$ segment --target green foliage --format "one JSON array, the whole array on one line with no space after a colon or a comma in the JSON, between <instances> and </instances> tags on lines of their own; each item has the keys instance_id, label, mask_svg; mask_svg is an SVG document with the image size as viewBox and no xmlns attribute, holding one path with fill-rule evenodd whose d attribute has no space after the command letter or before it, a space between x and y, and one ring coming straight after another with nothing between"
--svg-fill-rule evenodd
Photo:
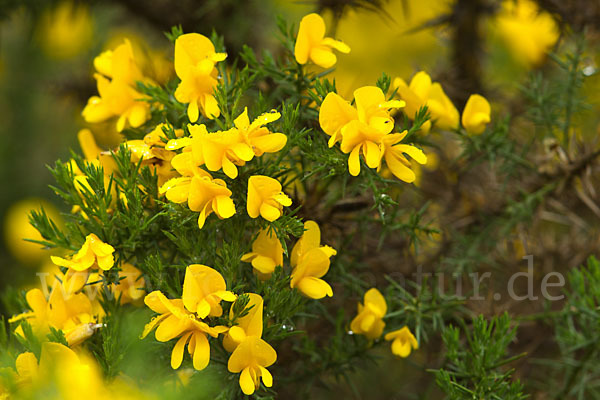
<instances>
[{"instance_id":1,"label":"green foliage","mask_svg":"<svg viewBox=\"0 0 600 400\"><path fill-rule=\"evenodd\" d=\"M465 340L461 340L461 336L459 328L451 326L445 329L442 334L443 341L446 348L446 362L444 367L435 371L437 385L446 393L448 399L524 399L528 397L522 393L523 385L517 381L510 381L514 369L504 370L500 368L525 355L521 354L511 357L507 357L507 348L516 336L516 327L512 326L510 317L506 313L501 316L492 318L488 323L481 315L474 320L472 328L464 327Z\"/></svg>"}]
</instances>

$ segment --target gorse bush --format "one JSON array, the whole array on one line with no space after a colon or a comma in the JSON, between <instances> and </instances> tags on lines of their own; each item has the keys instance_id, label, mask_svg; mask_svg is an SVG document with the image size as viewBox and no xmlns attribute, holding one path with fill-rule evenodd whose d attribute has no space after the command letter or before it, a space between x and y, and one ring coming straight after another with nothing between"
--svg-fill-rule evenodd
<instances>
[{"instance_id":1,"label":"gorse bush","mask_svg":"<svg viewBox=\"0 0 600 400\"><path fill-rule=\"evenodd\" d=\"M505 313L488 321L466 306L466 294L478 297L481 278L469 279L464 293L451 293L443 274L476 272L479 263L493 266L496 246L511 236L516 226L531 219L543 200L595 159L588 154L574 157L566 169L538 173L529 157L533 144L510 136L511 119L500 115L484 96L472 92L460 113L441 85L422 70L409 79L383 74L373 85L357 88L351 97L338 93L331 75L338 58L352 51L345 42L326 36L325 21L317 14L308 14L296 28L279 19L280 54L244 47L240 54L229 54L217 33L210 38L175 27L166 35L173 43L174 78L166 82L147 59L127 39L93 60L97 91L82 111L83 118L92 125L108 121L124 137L119 147L101 149L88 128L78 133L81 150L50 168L56 182L51 188L71 210L60 225L42 209L31 212L30 221L44 239L35 242L53 251L54 272L40 275L42 285L25 292L4 295L14 315L0 324L3 369L0 378L0 398L78 398L85 392L100 398L290 398L310 395L314 388L341 382L360 397L355 381L362 367L377 368L380 347L394 355L395 363L421 363L438 386L430 396L457 399L523 399L528 397L512 366L527 354L510 352L519 325ZM595 387L586 387L581 379L599 379L596 358L598 262L591 258L587 269L575 270L568 276L571 286L563 311L545 311L540 318L557 327L555 341L569 362L551 366L554 374L567 371L561 395L599 396ZM525 174L539 179L532 185L505 189L496 208L471 225L448 230L419 191L427 170L444 161L463 172L492 167L504 187ZM568 146L574 115L580 111L579 92L584 77L579 62L584 46L577 44L567 60L556 54L557 70L569 76L562 86L548 88L539 75L522 91L531 102L529 119L541 127L540 140L562 134L555 146ZM400 254L440 268L405 281ZM445 349L437 360L411 360L421 349L436 345L434 338L441 338ZM455 148L455 158L449 161L440 149L440 136ZM456 237L436 248L441 234Z\"/></svg>"}]
</instances>

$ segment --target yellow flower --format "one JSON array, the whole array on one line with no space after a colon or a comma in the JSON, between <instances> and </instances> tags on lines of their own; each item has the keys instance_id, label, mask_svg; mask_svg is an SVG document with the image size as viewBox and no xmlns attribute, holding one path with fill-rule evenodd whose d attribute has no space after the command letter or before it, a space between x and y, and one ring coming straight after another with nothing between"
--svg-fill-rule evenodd
<instances>
[{"instance_id":1,"label":"yellow flower","mask_svg":"<svg viewBox=\"0 0 600 400\"><path fill-rule=\"evenodd\" d=\"M230 302L235 301L236 297L234 293L226 290L226 282L219 272L214 269L204 265L196 264L192 264L187 267L183 286L183 294L182 299L185 307L189 312L194 312L201 318L205 318L208 316L221 316L223 311L219 303L223 300Z\"/></svg>"},{"instance_id":2,"label":"yellow flower","mask_svg":"<svg viewBox=\"0 0 600 400\"><path fill-rule=\"evenodd\" d=\"M44 249L42 245L30 242L23 239L30 239L42 241L44 240L40 233L29 223L29 215L33 209L38 210L42 208L51 220L59 225L62 224L61 218L58 211L54 205L42 199L29 198L21 200L11 205L6 212L3 225L5 242L7 248L18 261L28 266L33 266L47 257L48 251Z\"/></svg>"},{"instance_id":3,"label":"yellow flower","mask_svg":"<svg viewBox=\"0 0 600 400\"><path fill-rule=\"evenodd\" d=\"M320 299L326 296L332 297L333 293L331 286L321 278L328 272L330 264L330 257L336 254L336 250L328 246L320 246L320 230L317 224L313 221L306 221L304 225L305 231L303 235L293 248L290 262L293 267L290 284L291 288L296 288L305 295L313 299Z\"/></svg>"},{"instance_id":4,"label":"yellow flower","mask_svg":"<svg viewBox=\"0 0 600 400\"><path fill-rule=\"evenodd\" d=\"M235 206L231 197L232 193L227 187L225 182L220 179L213 179L206 171L194 166L191 157L191 152L184 152L173 158L171 161L172 166L180 173L185 176L168 180L159 190L160 194L165 193L168 200L177 203L182 203L187 202L191 211L200 212L198 219L198 225L201 230L204 225L206 218L213 212L221 219L228 218L235 214Z\"/></svg>"},{"instance_id":5,"label":"yellow flower","mask_svg":"<svg viewBox=\"0 0 600 400\"><path fill-rule=\"evenodd\" d=\"M528 0L504 0L501 5L501 9L496 18L496 28L502 38L513 53L518 61L527 66L534 66L540 64L543 60L547 51L551 49L558 39L559 35L559 30L556 22L550 14L540 9L534 1Z\"/></svg>"},{"instance_id":6,"label":"yellow flower","mask_svg":"<svg viewBox=\"0 0 600 400\"><path fill-rule=\"evenodd\" d=\"M412 349L418 349L418 343L416 339L407 326L404 326L403 328L387 333L384 337L386 341L393 341L391 347L392 353L400 357L405 358L411 353Z\"/></svg>"},{"instance_id":7,"label":"yellow flower","mask_svg":"<svg viewBox=\"0 0 600 400\"><path fill-rule=\"evenodd\" d=\"M329 257L336 255L337 251L333 248L329 246L320 244L321 238L320 228L316 222L308 219L304 224L304 233L294 246L291 253L290 262L292 266L298 265L300 262L310 250L317 248L321 250Z\"/></svg>"},{"instance_id":8,"label":"yellow flower","mask_svg":"<svg viewBox=\"0 0 600 400\"><path fill-rule=\"evenodd\" d=\"M217 171L221 169L229 178L234 179L238 176L238 172L236 165L241 166L254 157L254 152L250 146L245 142L243 137L237 129L231 129L224 131L218 131L213 133L209 133L204 125L190 125L188 127L192 137L190 144L192 148L192 154L197 165L205 165L209 171Z\"/></svg>"},{"instance_id":9,"label":"yellow flower","mask_svg":"<svg viewBox=\"0 0 600 400\"><path fill-rule=\"evenodd\" d=\"M386 133L380 131L369 125L355 120L345 125L342 131L342 140L340 148L345 153L350 153L348 160L348 168L351 175L355 176L359 175L361 167L360 162L360 154L362 153L369 168L377 168L380 164L383 153L382 152L381 144Z\"/></svg>"},{"instance_id":10,"label":"yellow flower","mask_svg":"<svg viewBox=\"0 0 600 400\"><path fill-rule=\"evenodd\" d=\"M371 288L364 294L364 305L360 303L358 305L358 315L351 321L351 329L353 333L365 335L368 339L373 340L379 338L381 335L385 326L383 318L387 312L387 304L384 297L382 295L376 288Z\"/></svg>"},{"instance_id":11,"label":"yellow flower","mask_svg":"<svg viewBox=\"0 0 600 400\"><path fill-rule=\"evenodd\" d=\"M393 88L397 90L397 95L405 101L406 105L403 111L412 120L414 120L417 113L422 106L426 105L429 97L429 93L432 82L430 77L425 71L420 71L414 75L409 85L406 84L405 81L400 78L396 78L393 83ZM429 132L431 125L431 120L428 120L422 125L421 130L425 133Z\"/></svg>"},{"instance_id":12,"label":"yellow flower","mask_svg":"<svg viewBox=\"0 0 600 400\"><path fill-rule=\"evenodd\" d=\"M141 166L147 166L158 176L158 187L162 186L168 180L177 176L176 172L172 170L170 162L172 158L176 156L176 152L165 149L167 139L163 129L173 128L166 123L161 123L154 128L150 133L146 134L143 140L129 140L124 143L131 152L131 161L136 164L141 160ZM177 129L175 133L177 137L183 137L183 130Z\"/></svg>"},{"instance_id":13,"label":"yellow flower","mask_svg":"<svg viewBox=\"0 0 600 400\"><path fill-rule=\"evenodd\" d=\"M247 209L248 215L252 218L256 218L260 215L265 219L271 222L279 218L282 214L282 210L284 206L290 206L292 203L291 199L283 192L281 184L276 180L266 176L256 175L250 177L248 181Z\"/></svg>"},{"instance_id":14,"label":"yellow flower","mask_svg":"<svg viewBox=\"0 0 600 400\"><path fill-rule=\"evenodd\" d=\"M408 86L400 77L395 79L392 87L397 90L397 95L406 102L405 113L412 121L421 107L427 106L431 120L427 121L420 129L425 133L429 132L433 120L440 129L454 129L458 127L459 119L458 111L443 90L440 84L436 82L432 82L430 77L425 71L419 71L412 79Z\"/></svg>"},{"instance_id":15,"label":"yellow flower","mask_svg":"<svg viewBox=\"0 0 600 400\"><path fill-rule=\"evenodd\" d=\"M410 168L411 164L409 160L405 156L405 154L410 155L418 164L425 164L427 161L427 157L423 152L423 151L414 146L406 144L399 144L409 132L405 130L404 132L387 135L383 138L384 156L387 165L391 172L399 179L408 183L415 181L416 175Z\"/></svg>"},{"instance_id":16,"label":"yellow flower","mask_svg":"<svg viewBox=\"0 0 600 400\"><path fill-rule=\"evenodd\" d=\"M239 318L235 321L237 325L230 327L228 332L223 336L223 345L227 351L232 352L236 349L239 344L246 340L246 338L250 336L261 337L263 329L263 300L260 295L252 293L247 293L249 301L245 308L249 310L245 316ZM234 319L233 306L230 312L230 319Z\"/></svg>"},{"instance_id":17,"label":"yellow flower","mask_svg":"<svg viewBox=\"0 0 600 400\"><path fill-rule=\"evenodd\" d=\"M92 305L87 296L82 293L72 295L67 293L63 287L57 285L53 288L48 301L40 289L29 290L26 295L27 302L32 311L15 316L10 319L10 323L25 320L30 324L37 337L44 338L50 331L50 327L63 331L70 346L76 345L90 337L99 326L93 313ZM20 325L15 331L16 335L25 336Z\"/></svg>"},{"instance_id":18,"label":"yellow flower","mask_svg":"<svg viewBox=\"0 0 600 400\"><path fill-rule=\"evenodd\" d=\"M341 133L342 128L351 121L358 119L358 115L356 109L349 104L349 103L336 93L330 92L326 96L321 105L319 113L319 123L324 132L330 136L328 144L330 148L334 146L342 138Z\"/></svg>"},{"instance_id":19,"label":"yellow flower","mask_svg":"<svg viewBox=\"0 0 600 400\"><path fill-rule=\"evenodd\" d=\"M330 136L329 147L333 147L335 143L343 139L343 133L345 128L352 123L356 126L356 121L369 126L375 130L383 134L390 133L394 126L394 120L390 114L390 108L403 108L406 102L397 100L386 101L385 96L379 87L369 86L365 86L354 91L354 96L356 104L356 110L341 97L334 93L329 93L325 98L321 106L319 114L319 122L323 130Z\"/></svg>"},{"instance_id":20,"label":"yellow flower","mask_svg":"<svg viewBox=\"0 0 600 400\"><path fill-rule=\"evenodd\" d=\"M336 63L337 59L332 50L333 48L343 53L350 53L350 48L344 43L325 36L326 30L325 23L322 17L316 13L311 13L302 18L300 24L294 51L296 60L300 64L305 64L310 60L314 63L324 68L330 68Z\"/></svg>"},{"instance_id":21,"label":"yellow flower","mask_svg":"<svg viewBox=\"0 0 600 400\"><path fill-rule=\"evenodd\" d=\"M54 264L72 269L79 272L88 270L93 267L98 267L103 270L109 270L114 264L114 259L113 254L115 250L111 245L105 243L92 233L87 236L85 241L80 249L70 260L59 257L52 256L51 258Z\"/></svg>"},{"instance_id":22,"label":"yellow flower","mask_svg":"<svg viewBox=\"0 0 600 400\"><path fill-rule=\"evenodd\" d=\"M255 390L260 387L260 377L266 387L271 387L273 382L272 374L266 368L276 362L277 354L273 348L266 342L257 336L248 336L234 351L231 355L228 362L228 370L233 373L240 373L239 383L244 394L249 395L253 394Z\"/></svg>"},{"instance_id":23,"label":"yellow flower","mask_svg":"<svg viewBox=\"0 0 600 400\"><path fill-rule=\"evenodd\" d=\"M21 398L48 398L70 400L80 399L83 392L95 399L126 399L133 398L140 399L141 393L137 392L133 395L132 388L116 379L113 383L107 385L94 358L81 351L75 352L62 344L50 342L44 342L41 346L41 352L39 362L34 354L27 352L19 355L16 362L18 390L16 394Z\"/></svg>"},{"instance_id":24,"label":"yellow flower","mask_svg":"<svg viewBox=\"0 0 600 400\"><path fill-rule=\"evenodd\" d=\"M125 39L124 43L119 46L114 50L108 50L98 56L94 61L94 66L98 72L94 76L97 82L99 96L92 96L82 112L85 121L93 123L103 121L114 116L118 116L117 127L119 132L123 130L127 122L134 128L140 126L150 118L150 107L144 96L135 89L137 81L149 81L142 74L138 64L134 57L133 49L129 40Z\"/></svg>"},{"instance_id":25,"label":"yellow flower","mask_svg":"<svg viewBox=\"0 0 600 400\"><path fill-rule=\"evenodd\" d=\"M244 140L252 149L257 157L261 156L265 153L272 153L281 150L285 145L287 141L287 136L281 133L271 133L264 125L277 120L281 117L280 113L274 110L269 112L264 113L258 117L250 124L248 116L247 108L245 108L243 113L234 120L234 124Z\"/></svg>"},{"instance_id":26,"label":"yellow flower","mask_svg":"<svg viewBox=\"0 0 600 400\"><path fill-rule=\"evenodd\" d=\"M267 229L262 229L252 244L252 252L246 254L242 256L241 261L246 262L251 262L254 269L261 280L269 279L276 266L283 266L283 248L279 240L274 232Z\"/></svg>"},{"instance_id":27,"label":"yellow flower","mask_svg":"<svg viewBox=\"0 0 600 400\"><path fill-rule=\"evenodd\" d=\"M40 19L40 37L43 48L48 56L57 59L67 59L76 56L85 50L90 46L93 36L93 22L88 7L83 4L70 1L63 1L54 8L44 13Z\"/></svg>"},{"instance_id":28,"label":"yellow flower","mask_svg":"<svg viewBox=\"0 0 600 400\"><path fill-rule=\"evenodd\" d=\"M125 263L121 265L119 273L119 282L111 284L110 288L117 298L120 298L120 304L136 303L139 300L145 295L145 281L142 275L142 272L130 263Z\"/></svg>"},{"instance_id":29,"label":"yellow flower","mask_svg":"<svg viewBox=\"0 0 600 400\"><path fill-rule=\"evenodd\" d=\"M468 133L477 135L482 133L485 130L486 124L490 122L490 118L491 108L489 103L482 95L474 94L469 97L462 114L462 124Z\"/></svg>"},{"instance_id":30,"label":"yellow flower","mask_svg":"<svg viewBox=\"0 0 600 400\"><path fill-rule=\"evenodd\" d=\"M175 56L174 60L175 72L181 81L175 92L175 97L179 102L188 103L187 113L190 122L197 122L199 115L199 111L207 118L211 119L219 117L220 111L214 95L214 90L217 85L217 77L218 73L215 67L216 63L222 61L226 58L226 53L216 53L214 46L208 38L198 33L180 35L175 42Z\"/></svg>"},{"instance_id":31,"label":"yellow flower","mask_svg":"<svg viewBox=\"0 0 600 400\"><path fill-rule=\"evenodd\" d=\"M430 96L427 105L432 118L435 122L436 126L442 129L449 130L458 128L459 124L459 115L458 111L452 102L445 93L439 83L434 82L430 89Z\"/></svg>"},{"instance_id":32,"label":"yellow flower","mask_svg":"<svg viewBox=\"0 0 600 400\"><path fill-rule=\"evenodd\" d=\"M159 291L154 291L145 297L144 302L148 307L161 315L154 318L146 326L142 335L142 339L158 325L154 335L157 341L166 342L180 336L173 349L171 357L171 367L175 369L179 368L183 359L184 347L188 345L188 351L192 357L193 365L196 370L202 370L208 365L210 358L210 348L207 336L217 337L221 333L227 331L227 327L221 326L211 327L204 322L200 321L191 313L186 310L181 299L169 300Z\"/></svg>"}]
</instances>

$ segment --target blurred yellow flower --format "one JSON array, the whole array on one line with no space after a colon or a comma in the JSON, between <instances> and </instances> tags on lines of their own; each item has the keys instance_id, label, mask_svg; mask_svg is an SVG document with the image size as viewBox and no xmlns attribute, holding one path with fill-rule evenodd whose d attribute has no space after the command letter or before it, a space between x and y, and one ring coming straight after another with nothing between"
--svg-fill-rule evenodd
<instances>
[{"instance_id":1,"label":"blurred yellow flower","mask_svg":"<svg viewBox=\"0 0 600 400\"><path fill-rule=\"evenodd\" d=\"M145 289L145 281L142 275L142 272L130 263L125 263L120 266L119 277L119 282L111 284L110 287L116 298L120 298L120 304L137 303L145 294L144 287Z\"/></svg>"},{"instance_id":2,"label":"blurred yellow flower","mask_svg":"<svg viewBox=\"0 0 600 400\"><path fill-rule=\"evenodd\" d=\"M94 123L103 121L112 117L118 117L117 124L117 131L121 132L125 127L127 122L133 127L139 127L150 118L150 107L144 96L136 90L136 81L149 83L149 79L144 77L139 66L139 61L135 59L130 41L125 39L123 43L113 50L105 51L95 58L94 65L97 72L94 76L97 82L99 96L92 96L82 112L83 117L87 122Z\"/></svg>"},{"instance_id":3,"label":"blurred yellow flower","mask_svg":"<svg viewBox=\"0 0 600 400\"><path fill-rule=\"evenodd\" d=\"M411 353L412 349L418 349L418 343L416 339L408 327L405 326L400 329L387 333L384 337L386 341L393 341L391 347L392 353L400 357L405 358Z\"/></svg>"},{"instance_id":4,"label":"blurred yellow flower","mask_svg":"<svg viewBox=\"0 0 600 400\"><path fill-rule=\"evenodd\" d=\"M501 9L496 18L494 26L500 36L514 55L516 60L527 66L533 67L540 64L547 53L557 41L559 36L559 30L556 22L550 14L540 9L533 0L503 0Z\"/></svg>"},{"instance_id":5,"label":"blurred yellow flower","mask_svg":"<svg viewBox=\"0 0 600 400\"><path fill-rule=\"evenodd\" d=\"M247 262L251 262L254 269L260 279L265 280L269 279L276 266L283 266L283 248L279 240L274 232L267 229L262 229L252 244L252 252L243 255L240 261Z\"/></svg>"},{"instance_id":6,"label":"blurred yellow flower","mask_svg":"<svg viewBox=\"0 0 600 400\"><path fill-rule=\"evenodd\" d=\"M66 59L71 58L81 53L89 48L91 44L93 36L93 21L87 5L78 2L68 1L62 1L54 7L48 10L41 16L39 24L39 37L44 51L49 57L59 59Z\"/></svg>"},{"instance_id":7,"label":"blurred yellow flower","mask_svg":"<svg viewBox=\"0 0 600 400\"><path fill-rule=\"evenodd\" d=\"M379 338L383 332L385 325L383 318L387 312L387 304L384 297L382 295L376 288L371 288L364 294L364 305L360 303L358 305L358 315L351 321L351 329L354 334L358 334L365 335L368 339L373 340Z\"/></svg>"},{"instance_id":8,"label":"blurred yellow flower","mask_svg":"<svg viewBox=\"0 0 600 400\"><path fill-rule=\"evenodd\" d=\"M247 208L248 215L252 218L257 218L259 215L268 221L272 222L279 218L282 214L283 207L292 205L292 200L286 194L282 192L282 186L277 180L266 176L258 175L254 175L249 178L248 183Z\"/></svg>"},{"instance_id":9,"label":"blurred yellow flower","mask_svg":"<svg viewBox=\"0 0 600 400\"><path fill-rule=\"evenodd\" d=\"M490 121L491 108L489 102L482 95L474 94L469 97L462 114L462 125L468 133L476 135L483 133L487 125Z\"/></svg>"},{"instance_id":10,"label":"blurred yellow flower","mask_svg":"<svg viewBox=\"0 0 600 400\"><path fill-rule=\"evenodd\" d=\"M253 293L245 293L249 297L249 301L245 308L249 312L244 316L239 318L235 321L237 325L230 327L228 332L223 336L223 346L227 351L232 352L236 349L238 345L246 340L246 338L250 336L261 337L263 329L263 299L260 295ZM230 319L234 318L233 306L230 311Z\"/></svg>"},{"instance_id":11,"label":"blurred yellow flower","mask_svg":"<svg viewBox=\"0 0 600 400\"><path fill-rule=\"evenodd\" d=\"M272 374L266 368L276 362L277 354L273 348L266 342L257 336L248 336L234 351L231 355L228 361L228 370L233 373L240 373L239 383L242 390L246 395L252 395L260 386L260 380L262 377L262 381L266 387L271 387L273 382Z\"/></svg>"},{"instance_id":12,"label":"blurred yellow flower","mask_svg":"<svg viewBox=\"0 0 600 400\"><path fill-rule=\"evenodd\" d=\"M50 203L42 199L29 198L20 201L10 206L6 212L4 223L4 235L6 247L15 258L20 262L26 265L34 265L46 257L48 252L41 245L24 240L29 239L42 241L44 240L40 233L29 222L29 215L32 210L38 210L42 207L49 218L59 226L62 224L62 219L59 214L57 209Z\"/></svg>"},{"instance_id":13,"label":"blurred yellow flower","mask_svg":"<svg viewBox=\"0 0 600 400\"><path fill-rule=\"evenodd\" d=\"M337 58L333 52L332 49L345 53L350 53L350 48L345 43L325 36L326 30L325 22L321 16L315 13L311 13L303 17L300 23L294 51L296 60L299 64L306 64L309 60L318 65L324 68L329 68L336 64Z\"/></svg>"},{"instance_id":14,"label":"blurred yellow flower","mask_svg":"<svg viewBox=\"0 0 600 400\"><path fill-rule=\"evenodd\" d=\"M214 95L214 90L217 85L217 77L218 73L215 64L225 59L227 55L223 53L216 53L214 46L208 38L198 33L190 33L179 36L175 43L175 56L174 60L175 72L181 81L175 92L175 98L182 103L188 103L187 113L190 122L197 122L199 115L199 111L207 118L211 119L219 117L220 113L219 107Z\"/></svg>"},{"instance_id":15,"label":"blurred yellow flower","mask_svg":"<svg viewBox=\"0 0 600 400\"><path fill-rule=\"evenodd\" d=\"M442 86L437 82L432 82L430 77L425 71L420 71L414 75L408 86L402 78L396 78L393 83L392 88L397 90L397 95L406 102L405 114L414 121L417 112L422 107L427 105L430 118L421 128L421 132L426 133L430 131L432 121L441 129L457 129L459 122L459 116L458 111L443 90Z\"/></svg>"},{"instance_id":16,"label":"blurred yellow flower","mask_svg":"<svg viewBox=\"0 0 600 400\"><path fill-rule=\"evenodd\" d=\"M40 339L45 338L50 331L50 327L63 331L70 346L76 345L90 337L99 326L90 301L84 293L74 294L68 294L63 287L57 285L53 288L47 301L41 289L32 289L27 292L26 299L29 306L32 311L17 315L8 320L11 324L25 319L31 326L34 332ZM24 337L24 332L20 325L15 329L15 334Z\"/></svg>"},{"instance_id":17,"label":"blurred yellow flower","mask_svg":"<svg viewBox=\"0 0 600 400\"><path fill-rule=\"evenodd\" d=\"M205 318L209 316L221 316L223 312L220 302L224 300L230 302L235 301L236 295L232 292L226 290L226 282L220 273L214 269L205 265L195 264L187 266L183 287L183 294L182 298L184 306L188 311L196 313L201 318Z\"/></svg>"}]
</instances>

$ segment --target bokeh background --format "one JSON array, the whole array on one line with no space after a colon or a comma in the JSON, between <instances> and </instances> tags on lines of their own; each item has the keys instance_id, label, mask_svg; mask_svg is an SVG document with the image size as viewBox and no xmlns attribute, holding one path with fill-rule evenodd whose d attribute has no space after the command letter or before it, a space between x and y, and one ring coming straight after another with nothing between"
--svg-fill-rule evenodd
<instances>
[{"instance_id":1,"label":"bokeh background","mask_svg":"<svg viewBox=\"0 0 600 400\"><path fill-rule=\"evenodd\" d=\"M565 33L586 31L586 35L597 42L598 36L593 28L600 19L600 3L592 0L489 1L479 0L324 0L320 1L266 0L158 0L152 1L132 0L78 1L2 0L0 5L0 290L6 300L10 293L37 283L35 273L48 267L48 251L23 239L41 239L27 221L29 210L42 208L60 224L60 212L68 212L49 187L54 181L46 166L58 159L68 160L71 150L80 152L76 133L87 126L80 114L88 98L96 93L92 61L101 51L112 48L126 37L131 40L136 51L145 54L159 80L166 81L173 75L168 61L172 61L173 47L164 34L180 24L184 32L198 32L209 36L214 31L223 36L228 53L235 56L245 43L258 51L265 48L277 53L277 15L297 25L303 15L315 11L323 15L330 30L329 35L345 41L353 50L348 56L340 55L334 74L339 94L349 99L354 88L374 83L384 71L393 78L400 77L408 81L416 71L425 70L442 85L460 111L470 93L481 93L490 99L496 115L524 113L519 90L532 71L543 71L548 64L547 52L552 51ZM367 388L375 382L384 394L398 393L396 374L365 374L357 386ZM121 141L112 122L92 126L99 147L108 149ZM384 368L402 373L405 364L395 363L387 354ZM570 265L578 265L590 252L586 250L570 254ZM592 75L596 71L598 56L592 53L586 59ZM435 190L436 180L432 179L425 191L442 198ZM526 253L519 240L511 250L520 255ZM592 79L589 93L598 93L598 79ZM480 192L471 190L475 203ZM597 127L592 127L590 135L597 135ZM2 301L0 312L9 307ZM427 168L436 169L435 162Z\"/></svg>"}]
</instances>

